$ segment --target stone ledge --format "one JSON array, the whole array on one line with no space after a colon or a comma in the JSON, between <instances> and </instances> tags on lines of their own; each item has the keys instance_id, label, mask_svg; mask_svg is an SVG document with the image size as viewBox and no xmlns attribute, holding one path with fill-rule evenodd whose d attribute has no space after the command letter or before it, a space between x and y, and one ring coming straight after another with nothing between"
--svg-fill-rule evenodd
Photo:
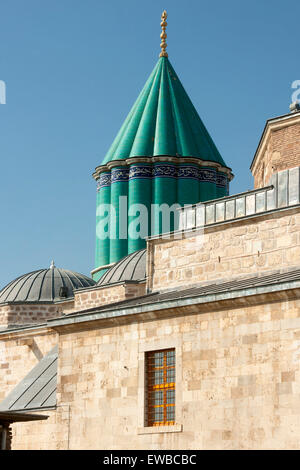
<instances>
[{"instance_id":1,"label":"stone ledge","mask_svg":"<svg viewBox=\"0 0 300 470\"><path fill-rule=\"evenodd\" d=\"M151 434L163 433L176 432L182 432L183 428L182 424L176 424L178 425L162 426L154 426L144 427L138 428L137 433L138 435Z\"/></svg>"},{"instance_id":2,"label":"stone ledge","mask_svg":"<svg viewBox=\"0 0 300 470\"><path fill-rule=\"evenodd\" d=\"M169 242L174 240L179 241L190 238L199 232L199 230L204 231L204 233L210 233L215 231L215 229L227 229L228 225L237 226L242 223L248 224L248 221L258 223L255 219L259 219L263 217L274 219L278 216L284 216L295 213L299 212L300 207L300 203L293 205L289 206L266 211L249 215L239 217L232 219L213 223L202 226L179 230L151 236L145 238L148 243L159 240L159 243Z\"/></svg>"},{"instance_id":3,"label":"stone ledge","mask_svg":"<svg viewBox=\"0 0 300 470\"><path fill-rule=\"evenodd\" d=\"M127 307L121 304L119 309L115 306L108 305L107 310L102 311L80 312L56 319L49 319L47 322L48 327L57 330L64 331L62 330L71 331L78 328L87 329L92 328L90 321L95 325L112 325L128 323L132 317L138 316L144 320L149 320L165 318L184 315L186 313L203 313L215 309L242 308L246 306L276 301L300 298L300 281L294 281L285 283L254 287L215 294L204 295L174 299L156 302ZM272 296L270 300L266 298L266 294Z\"/></svg>"},{"instance_id":4,"label":"stone ledge","mask_svg":"<svg viewBox=\"0 0 300 470\"><path fill-rule=\"evenodd\" d=\"M100 285L94 284L96 285L75 289L74 288L74 293L77 294L94 291L106 289L117 286L135 286L146 283L146 282L146 279L138 280L137 281L133 280L126 280L116 281L111 283Z\"/></svg>"}]
</instances>

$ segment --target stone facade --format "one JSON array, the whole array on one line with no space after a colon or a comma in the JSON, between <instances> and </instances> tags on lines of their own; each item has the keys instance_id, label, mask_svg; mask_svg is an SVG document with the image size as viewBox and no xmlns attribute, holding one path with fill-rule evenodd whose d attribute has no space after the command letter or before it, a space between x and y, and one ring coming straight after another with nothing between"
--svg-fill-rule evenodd
<instances>
[{"instance_id":1,"label":"stone facade","mask_svg":"<svg viewBox=\"0 0 300 470\"><path fill-rule=\"evenodd\" d=\"M19 303L11 303L0 305L0 329L9 327L13 325L39 324L44 322L50 318L55 318L61 315L62 311L68 308L69 304L73 305L74 302L62 302L58 304L50 303Z\"/></svg>"},{"instance_id":2,"label":"stone facade","mask_svg":"<svg viewBox=\"0 0 300 470\"><path fill-rule=\"evenodd\" d=\"M56 332L43 328L33 331L29 330L25 330L18 332L1 333L0 348L0 401L2 401L11 391L41 359L47 353L56 345L58 340Z\"/></svg>"},{"instance_id":3,"label":"stone facade","mask_svg":"<svg viewBox=\"0 0 300 470\"><path fill-rule=\"evenodd\" d=\"M42 413L49 417L46 421L38 421L22 423L15 423L12 427L12 441L13 443L12 450L37 450L66 450L69 448L70 418L70 410L68 406L61 406L54 410L49 410Z\"/></svg>"},{"instance_id":4,"label":"stone facade","mask_svg":"<svg viewBox=\"0 0 300 470\"><path fill-rule=\"evenodd\" d=\"M183 234L183 239L177 239L173 237L169 240L161 238L149 240L148 273L148 289L153 291L166 289L216 280L235 278L282 268L289 268L300 265L300 213L299 208L288 208L288 209L245 219L222 223L213 227L206 227L197 234L192 233Z\"/></svg>"},{"instance_id":5,"label":"stone facade","mask_svg":"<svg viewBox=\"0 0 300 470\"><path fill-rule=\"evenodd\" d=\"M145 294L146 282L132 282L121 282L113 285L105 286L97 286L92 289L89 289L75 292L75 297L74 308L65 313L73 313L77 311L98 307L107 304L113 303L132 298L141 296Z\"/></svg>"},{"instance_id":6,"label":"stone facade","mask_svg":"<svg viewBox=\"0 0 300 470\"><path fill-rule=\"evenodd\" d=\"M10 313L7 305L2 305L2 318L12 321L18 317L22 322L47 320L43 326L22 327L0 332L0 400L4 398L54 345L58 343L57 408L42 411L49 416L47 421L13 424L12 449L160 449L300 449L300 207L299 198L293 201L293 192L279 180L275 200L284 193L286 198L272 208L258 205L261 195L254 195L254 211L238 217L235 205L233 220L218 219L217 203L211 203L213 215L202 231L184 225L181 239L171 233L168 240L161 236L147 240L147 282L122 282L110 285L76 290L74 300L55 304L54 310L32 310L16 305ZM299 166L300 113L269 121L252 165L256 188L265 185L276 172ZM176 372L175 383L175 425L148 427L146 392L147 379L146 353L170 348L175 349ZM261 284L258 289L234 287L230 290L199 296L181 297L180 289L261 276L272 273L273 284ZM126 310L126 300L141 297L150 292L145 304L129 302ZM292 273L290 282L279 282L275 277ZM169 303L163 300L170 289L176 294ZM286 181L298 179L294 170L286 175ZM99 310L104 304L112 307Z\"/></svg>"},{"instance_id":7,"label":"stone facade","mask_svg":"<svg viewBox=\"0 0 300 470\"><path fill-rule=\"evenodd\" d=\"M13 449L33 449L53 448L86 449L293 449L299 448L300 421L300 368L299 364L300 316L300 298L275 300L270 294L262 299L258 296L248 305L237 308L211 304L208 312L200 306L189 307L183 316L177 313L176 308L169 312L169 317L143 322L143 317L119 326L109 327L98 324L93 329L66 331L61 330L59 340L58 409L47 422L19 424L14 425ZM146 350L161 349L175 346L176 354L176 426L149 429L143 426L144 406L144 355Z\"/></svg>"},{"instance_id":8,"label":"stone facade","mask_svg":"<svg viewBox=\"0 0 300 470\"><path fill-rule=\"evenodd\" d=\"M66 326L57 322L52 326L13 331L1 334L1 394L3 398L55 344L59 343L57 399L57 409L45 411L49 418L44 422L13 424L12 449L295 449L299 448L300 422L300 348L300 290L286 288L286 290L220 300L210 300L201 304L191 302L184 307L177 307L118 317L96 319L92 314L87 318ZM289 207L237 221L205 227L203 245L199 245L193 234L179 240L152 239L148 243L148 289L159 291L261 274L280 269L286 270L299 266L300 207ZM176 421L174 426L149 427L145 418L147 411L145 397L145 355L148 351L176 348ZM115 285L76 292L74 308L82 310L128 299L145 293L145 283L122 283ZM71 313L71 303L66 313Z\"/></svg>"},{"instance_id":9,"label":"stone facade","mask_svg":"<svg viewBox=\"0 0 300 470\"><path fill-rule=\"evenodd\" d=\"M268 121L263 135L252 164L251 169L254 179L254 187L259 188L268 185L272 174L279 171L300 166L300 114L296 113Z\"/></svg>"}]
</instances>

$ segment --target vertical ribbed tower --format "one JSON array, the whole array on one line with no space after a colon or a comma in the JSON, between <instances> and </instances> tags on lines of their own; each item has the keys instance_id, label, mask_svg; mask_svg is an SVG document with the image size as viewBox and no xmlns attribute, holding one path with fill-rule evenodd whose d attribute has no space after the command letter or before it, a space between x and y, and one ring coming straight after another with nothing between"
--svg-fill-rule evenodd
<instances>
[{"instance_id":1,"label":"vertical ribbed tower","mask_svg":"<svg viewBox=\"0 0 300 470\"><path fill-rule=\"evenodd\" d=\"M163 12L161 20L161 53L158 61L105 157L101 165L97 167L93 175L97 182L97 234L95 268L92 272L94 280L98 280L108 267L128 254L145 247L145 238L133 238L127 229L136 218L135 204L141 204L148 209L148 225L145 235L162 233L164 228L157 205L166 204L171 205L175 203L182 205L218 198L228 195L230 181L233 177L231 169L227 167L181 83L168 58L166 39L167 13ZM104 204L111 204L110 222L107 227L110 232L107 238L99 237L99 229L107 219L107 213L103 210ZM176 229L171 221L171 230Z\"/></svg>"}]
</instances>

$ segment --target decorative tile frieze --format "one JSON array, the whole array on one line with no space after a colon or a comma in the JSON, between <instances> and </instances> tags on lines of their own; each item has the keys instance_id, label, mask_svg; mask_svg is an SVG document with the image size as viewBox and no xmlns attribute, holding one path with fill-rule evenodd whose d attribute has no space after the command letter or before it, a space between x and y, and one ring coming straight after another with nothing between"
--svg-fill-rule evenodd
<instances>
[{"instance_id":1,"label":"decorative tile frieze","mask_svg":"<svg viewBox=\"0 0 300 470\"><path fill-rule=\"evenodd\" d=\"M122 168L113 168L111 172L111 182L112 184L118 182L126 182L128 181L129 173L129 169L128 167L124 167Z\"/></svg>"},{"instance_id":2,"label":"decorative tile frieze","mask_svg":"<svg viewBox=\"0 0 300 470\"><path fill-rule=\"evenodd\" d=\"M153 169L151 165L131 165L129 171L129 178L130 180L137 179L147 179L152 178Z\"/></svg>"},{"instance_id":3,"label":"decorative tile frieze","mask_svg":"<svg viewBox=\"0 0 300 470\"><path fill-rule=\"evenodd\" d=\"M202 182L211 183L215 184L219 187L226 188L228 183L226 175L220 174L214 169L198 167L194 165L178 165L166 163L153 165L137 164L132 165L129 167L122 167L112 168L111 172L102 172L97 182L97 192L103 187L107 187L116 182L127 182L128 180L141 179L147 179L156 177L188 179L193 179Z\"/></svg>"},{"instance_id":4,"label":"decorative tile frieze","mask_svg":"<svg viewBox=\"0 0 300 470\"><path fill-rule=\"evenodd\" d=\"M228 182L226 175L218 173L216 175L216 183L217 187L226 188L227 186L227 180Z\"/></svg>"},{"instance_id":5,"label":"decorative tile frieze","mask_svg":"<svg viewBox=\"0 0 300 470\"><path fill-rule=\"evenodd\" d=\"M199 180L199 170L197 167L193 166L189 165L191 166L180 166L178 172L178 177L186 179L186 178Z\"/></svg>"},{"instance_id":6,"label":"decorative tile frieze","mask_svg":"<svg viewBox=\"0 0 300 470\"><path fill-rule=\"evenodd\" d=\"M106 187L110 186L111 182L111 174L110 172L100 173L100 177L97 181L97 191L99 191L101 187Z\"/></svg>"},{"instance_id":7,"label":"decorative tile frieze","mask_svg":"<svg viewBox=\"0 0 300 470\"><path fill-rule=\"evenodd\" d=\"M211 169L205 168L206 169L200 168L199 169L199 181L201 182L205 182L212 183L216 184L216 171L215 169Z\"/></svg>"},{"instance_id":8,"label":"decorative tile frieze","mask_svg":"<svg viewBox=\"0 0 300 470\"><path fill-rule=\"evenodd\" d=\"M158 164L153 167L153 174L152 172L153 177L162 177L173 178L177 178L178 172L178 167L174 165L170 164Z\"/></svg>"}]
</instances>

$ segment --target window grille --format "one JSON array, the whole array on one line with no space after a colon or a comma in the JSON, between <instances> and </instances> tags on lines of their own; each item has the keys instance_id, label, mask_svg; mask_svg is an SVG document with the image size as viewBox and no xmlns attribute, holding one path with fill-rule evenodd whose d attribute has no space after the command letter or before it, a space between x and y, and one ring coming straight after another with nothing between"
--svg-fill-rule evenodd
<instances>
[{"instance_id":1,"label":"window grille","mask_svg":"<svg viewBox=\"0 0 300 470\"><path fill-rule=\"evenodd\" d=\"M166 350L156 351L147 353L147 410L148 426L175 425L175 349L168 349Z\"/></svg>"}]
</instances>

